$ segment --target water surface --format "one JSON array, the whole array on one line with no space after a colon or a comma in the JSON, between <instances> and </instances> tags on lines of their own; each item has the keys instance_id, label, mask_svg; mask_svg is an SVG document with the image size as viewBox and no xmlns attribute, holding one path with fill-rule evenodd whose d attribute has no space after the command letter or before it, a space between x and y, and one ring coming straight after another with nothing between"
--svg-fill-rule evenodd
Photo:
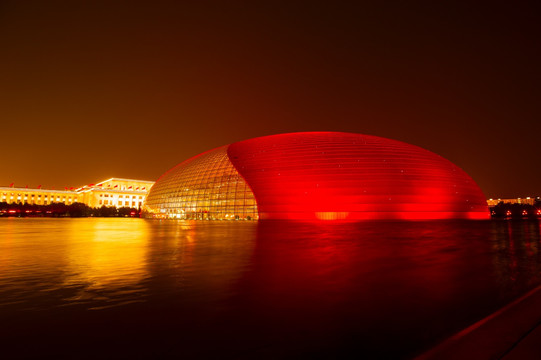
<instances>
[{"instance_id":1,"label":"water surface","mask_svg":"<svg viewBox=\"0 0 541 360\"><path fill-rule=\"evenodd\" d=\"M536 221L466 221L319 223L280 222L200 222L94 218L78 219L9 218L0 220L0 336L2 348L10 357L53 356L60 358L110 357L115 358L183 357L264 358L339 358L349 354L374 358L412 358L454 333L486 316L541 283L540 224Z\"/></svg>"}]
</instances>

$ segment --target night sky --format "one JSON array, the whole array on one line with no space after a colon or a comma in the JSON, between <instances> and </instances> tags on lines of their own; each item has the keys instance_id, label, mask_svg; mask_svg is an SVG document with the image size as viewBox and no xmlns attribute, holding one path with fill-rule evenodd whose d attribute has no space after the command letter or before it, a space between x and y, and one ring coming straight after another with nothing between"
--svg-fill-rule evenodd
<instances>
[{"instance_id":1,"label":"night sky","mask_svg":"<svg viewBox=\"0 0 541 360\"><path fill-rule=\"evenodd\" d=\"M0 143L2 150L0 184L63 189L117 177L153 180L184 159L215 147L258 136L297 131L344 131L380 136L418 145L449 159L470 174L488 197L520 197L541 195L540 137L541 69L541 20L539 11L526 3L496 2L458 4L437 2L358 2L357 6L336 3L276 1L171 2L49 1L1 1L0 6Z\"/></svg>"}]
</instances>

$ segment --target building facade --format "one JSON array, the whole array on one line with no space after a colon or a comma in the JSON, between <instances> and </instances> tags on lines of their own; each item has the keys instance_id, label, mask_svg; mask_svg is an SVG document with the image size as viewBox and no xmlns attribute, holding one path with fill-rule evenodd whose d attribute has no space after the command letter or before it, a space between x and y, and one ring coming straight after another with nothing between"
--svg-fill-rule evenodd
<instances>
[{"instance_id":1,"label":"building facade","mask_svg":"<svg viewBox=\"0 0 541 360\"><path fill-rule=\"evenodd\" d=\"M502 199L501 198L495 199L491 199L487 200L487 203L489 207L493 207L499 204L499 203L510 204L516 204L533 205L537 202L541 201L541 197L524 197L526 198L522 198Z\"/></svg>"},{"instance_id":2,"label":"building facade","mask_svg":"<svg viewBox=\"0 0 541 360\"><path fill-rule=\"evenodd\" d=\"M10 204L14 203L38 205L48 205L54 203L62 203L68 205L76 203L82 203L88 206L93 207L109 206L118 208L123 207L140 208L154 183L151 181L137 180L116 178L112 178L95 184L90 184L75 189L67 190L32 189L26 188L4 187L0 187L0 202L4 202Z\"/></svg>"},{"instance_id":3,"label":"building facade","mask_svg":"<svg viewBox=\"0 0 541 360\"><path fill-rule=\"evenodd\" d=\"M80 194L74 191L65 191L57 190L37 189L6 187L0 187L0 202L11 204L21 204L44 205L48 205L54 203L63 203L69 205L75 203L81 202Z\"/></svg>"},{"instance_id":4,"label":"building facade","mask_svg":"<svg viewBox=\"0 0 541 360\"><path fill-rule=\"evenodd\" d=\"M477 184L460 168L440 156L419 147L394 140L358 134L331 132L310 132L267 136L238 142L211 150L184 161L161 176L151 190L143 208L144 216L154 218L217 220L288 219L294 220L449 219L453 218L488 219L489 215L486 199Z\"/></svg>"}]
</instances>

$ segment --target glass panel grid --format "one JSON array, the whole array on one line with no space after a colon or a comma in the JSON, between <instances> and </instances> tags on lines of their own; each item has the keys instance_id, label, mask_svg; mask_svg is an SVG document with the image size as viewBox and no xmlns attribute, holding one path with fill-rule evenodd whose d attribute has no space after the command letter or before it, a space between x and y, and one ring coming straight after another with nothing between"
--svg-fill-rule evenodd
<instances>
[{"instance_id":1,"label":"glass panel grid","mask_svg":"<svg viewBox=\"0 0 541 360\"><path fill-rule=\"evenodd\" d=\"M198 156L180 164L162 176L153 187L145 202L144 211L147 217L172 218L198 220L258 220L258 214L257 204L251 190L244 180L231 163L227 154L228 146L224 146Z\"/></svg>"}]
</instances>

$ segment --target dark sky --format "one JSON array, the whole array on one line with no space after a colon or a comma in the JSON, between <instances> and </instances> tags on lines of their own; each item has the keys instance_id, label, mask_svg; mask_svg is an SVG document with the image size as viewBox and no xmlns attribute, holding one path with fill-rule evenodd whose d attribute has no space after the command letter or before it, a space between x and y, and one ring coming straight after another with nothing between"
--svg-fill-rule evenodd
<instances>
[{"instance_id":1,"label":"dark sky","mask_svg":"<svg viewBox=\"0 0 541 360\"><path fill-rule=\"evenodd\" d=\"M252 1L242 2L173 1L119 2L101 1L5 1L0 2L0 143L2 150L0 185L63 187L94 183L112 176L153 180L184 159L211 148L249 138L285 132L326 130L361 133L401 140L438 153L464 169L478 182L487 197L509 197L541 195L540 137L541 21L539 10L526 3L496 2L456 4L452 2L373 1L348 5L331 2Z\"/></svg>"}]
</instances>

